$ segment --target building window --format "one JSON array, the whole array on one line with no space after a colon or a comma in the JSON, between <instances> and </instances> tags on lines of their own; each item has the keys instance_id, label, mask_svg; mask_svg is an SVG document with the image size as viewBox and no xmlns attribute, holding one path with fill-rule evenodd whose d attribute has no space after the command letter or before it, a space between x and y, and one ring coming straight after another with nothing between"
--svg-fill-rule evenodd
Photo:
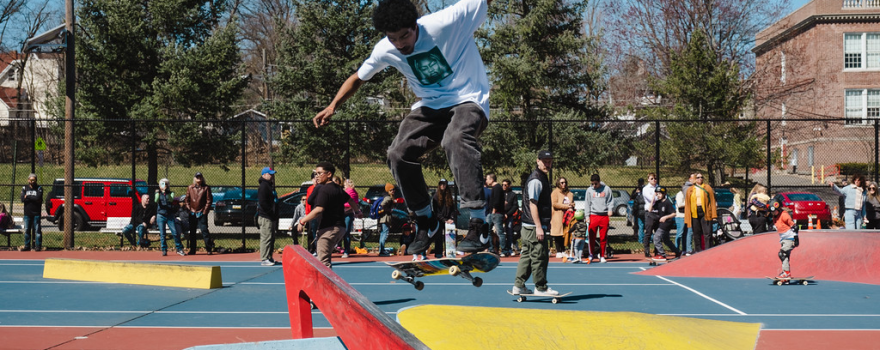
<instances>
[{"instance_id":1,"label":"building window","mask_svg":"<svg viewBox=\"0 0 880 350\"><path fill-rule=\"evenodd\" d=\"M870 120L876 119L880 118L880 89L853 89L845 91L845 116L847 125L867 125Z\"/></svg>"},{"instance_id":2,"label":"building window","mask_svg":"<svg viewBox=\"0 0 880 350\"><path fill-rule=\"evenodd\" d=\"M849 33L844 35L844 69L880 69L880 33Z\"/></svg>"}]
</instances>

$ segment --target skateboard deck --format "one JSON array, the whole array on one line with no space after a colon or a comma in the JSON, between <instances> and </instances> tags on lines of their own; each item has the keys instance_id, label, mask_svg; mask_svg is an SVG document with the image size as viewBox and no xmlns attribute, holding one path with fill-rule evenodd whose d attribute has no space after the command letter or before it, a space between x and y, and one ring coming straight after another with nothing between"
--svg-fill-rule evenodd
<instances>
[{"instance_id":1,"label":"skateboard deck","mask_svg":"<svg viewBox=\"0 0 880 350\"><path fill-rule=\"evenodd\" d=\"M675 258L671 259L659 259L649 258L645 258L649 263L650 266L656 266L676 260Z\"/></svg>"},{"instance_id":2,"label":"skateboard deck","mask_svg":"<svg viewBox=\"0 0 880 350\"><path fill-rule=\"evenodd\" d=\"M562 298L573 293L570 292L553 296L533 294L513 294L512 290L507 290L507 293L517 297L516 301L519 302L527 301L527 297L540 298L551 298L551 303L556 304Z\"/></svg>"},{"instance_id":3,"label":"skateboard deck","mask_svg":"<svg viewBox=\"0 0 880 350\"><path fill-rule=\"evenodd\" d=\"M497 255L490 253L477 253L458 258L446 258L406 262L386 263L395 269L392 273L392 277L396 280L401 279L413 285L417 290L421 290L425 287L422 281L416 281L416 278L435 275L448 274L454 276L458 276L471 282L474 286L479 287L482 285L482 278L471 276L471 272L479 272L483 273L491 271L499 265L500 259Z\"/></svg>"},{"instance_id":4,"label":"skateboard deck","mask_svg":"<svg viewBox=\"0 0 880 350\"><path fill-rule=\"evenodd\" d=\"M784 284L798 284L809 285L809 280L815 277L814 276L804 277L781 278L777 277L771 277L767 276L766 278L771 279L772 283L776 284L780 286Z\"/></svg>"}]
</instances>

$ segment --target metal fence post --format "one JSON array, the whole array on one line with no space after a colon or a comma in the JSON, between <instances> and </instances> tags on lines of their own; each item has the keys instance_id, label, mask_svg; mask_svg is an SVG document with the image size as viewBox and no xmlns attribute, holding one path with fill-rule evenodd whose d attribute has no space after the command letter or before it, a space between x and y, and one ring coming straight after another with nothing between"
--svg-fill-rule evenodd
<instances>
[{"instance_id":1,"label":"metal fence post","mask_svg":"<svg viewBox=\"0 0 880 350\"><path fill-rule=\"evenodd\" d=\"M351 178L351 148L350 127L350 123L351 122L347 121L344 123L345 127L344 131L346 143L346 149L344 159L344 164L342 164L343 176L345 178Z\"/></svg>"},{"instance_id":2,"label":"metal fence post","mask_svg":"<svg viewBox=\"0 0 880 350\"><path fill-rule=\"evenodd\" d=\"M874 131L875 137L874 142L875 140L874 149L874 159L873 180L875 183L878 182L878 165L880 165L880 154L878 154L878 144L880 144L880 125L878 125L878 119L874 119Z\"/></svg>"},{"instance_id":3,"label":"metal fence post","mask_svg":"<svg viewBox=\"0 0 880 350\"><path fill-rule=\"evenodd\" d=\"M767 159L767 189L768 193L771 193L771 171L772 167L771 146L771 121L767 119L766 123L767 131L766 151Z\"/></svg>"},{"instance_id":4,"label":"metal fence post","mask_svg":"<svg viewBox=\"0 0 880 350\"><path fill-rule=\"evenodd\" d=\"M655 121L655 173L659 184L659 179L661 179L660 172L660 120Z\"/></svg>"},{"instance_id":5,"label":"metal fence post","mask_svg":"<svg viewBox=\"0 0 880 350\"><path fill-rule=\"evenodd\" d=\"M34 119L31 120L31 140L30 144L31 158L31 173L36 173L36 169L35 165L36 159L36 146L35 148L36 142L36 118L34 115ZM40 180L44 180L41 177Z\"/></svg>"},{"instance_id":6,"label":"metal fence post","mask_svg":"<svg viewBox=\"0 0 880 350\"><path fill-rule=\"evenodd\" d=\"M131 179L132 193L136 193L135 188L136 187L135 183L137 175L136 174L136 152L137 148L136 127L136 120L130 119L131 145ZM137 202L133 202L133 206L140 202L140 197Z\"/></svg>"},{"instance_id":7,"label":"metal fence post","mask_svg":"<svg viewBox=\"0 0 880 350\"><path fill-rule=\"evenodd\" d=\"M241 192L242 204L241 239L241 247L243 252L246 247L246 229L244 218L245 220L245 205L244 201L246 197L246 191L245 187L246 183L246 127L246 118L242 115L241 128L241 166Z\"/></svg>"}]
</instances>

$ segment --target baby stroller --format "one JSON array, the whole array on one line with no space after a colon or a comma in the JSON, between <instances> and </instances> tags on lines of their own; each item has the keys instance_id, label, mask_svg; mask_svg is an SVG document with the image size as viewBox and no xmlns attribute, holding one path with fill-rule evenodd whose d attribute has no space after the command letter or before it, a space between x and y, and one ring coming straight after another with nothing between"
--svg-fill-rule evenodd
<instances>
[{"instance_id":1,"label":"baby stroller","mask_svg":"<svg viewBox=\"0 0 880 350\"><path fill-rule=\"evenodd\" d=\"M744 237L746 234L739 219L728 209L721 208L717 209L718 213L717 222L712 225L715 230L714 238L717 242L719 244L731 241Z\"/></svg>"}]
</instances>

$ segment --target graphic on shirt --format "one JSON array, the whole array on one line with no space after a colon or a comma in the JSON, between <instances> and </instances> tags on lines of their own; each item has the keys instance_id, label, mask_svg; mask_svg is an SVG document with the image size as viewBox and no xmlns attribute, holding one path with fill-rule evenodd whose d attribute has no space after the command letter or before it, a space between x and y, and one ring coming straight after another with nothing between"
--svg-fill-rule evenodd
<instances>
[{"instance_id":1,"label":"graphic on shirt","mask_svg":"<svg viewBox=\"0 0 880 350\"><path fill-rule=\"evenodd\" d=\"M432 85L451 75L453 71L445 59L437 46L428 51L407 57L407 62L418 79L420 84L425 85Z\"/></svg>"}]
</instances>

